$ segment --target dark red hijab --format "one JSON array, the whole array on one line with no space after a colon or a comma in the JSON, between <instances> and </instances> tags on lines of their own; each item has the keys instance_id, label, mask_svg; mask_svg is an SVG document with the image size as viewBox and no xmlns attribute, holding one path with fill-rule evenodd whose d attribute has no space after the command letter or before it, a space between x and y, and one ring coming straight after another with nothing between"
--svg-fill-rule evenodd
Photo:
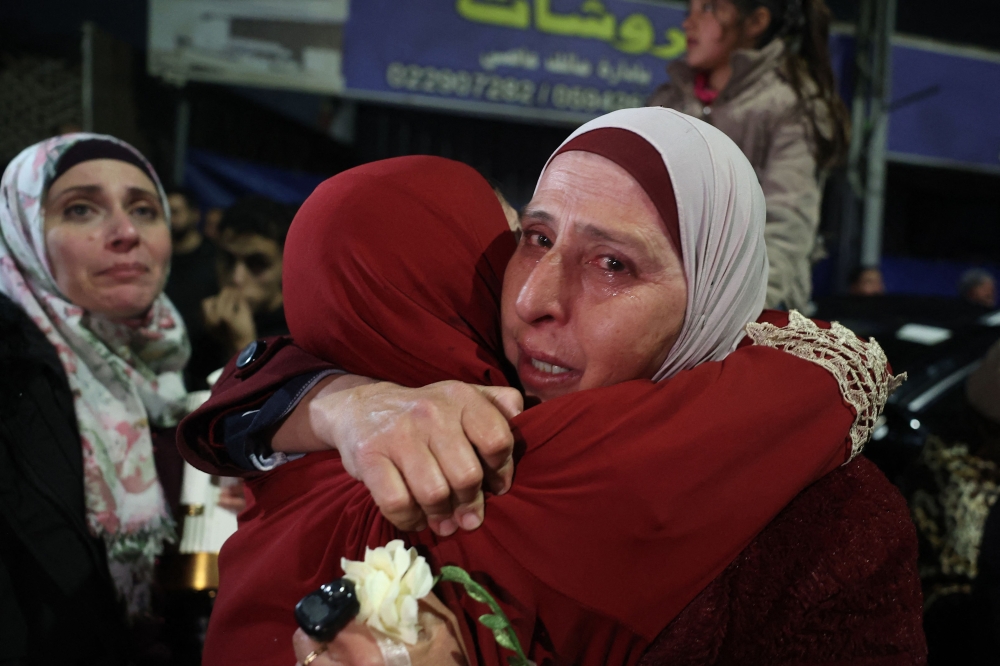
<instances>
[{"instance_id":1,"label":"dark red hijab","mask_svg":"<svg viewBox=\"0 0 1000 666\"><path fill-rule=\"evenodd\" d=\"M352 169L321 184L300 209L285 241L283 282L286 319L297 344L316 356L335 362L353 374L384 378L410 387L451 379L486 385L506 385L498 312L504 270L516 244L498 200L488 183L473 169L458 162L431 156L410 156L381 161Z\"/></svg>"},{"instance_id":2,"label":"dark red hijab","mask_svg":"<svg viewBox=\"0 0 1000 666\"><path fill-rule=\"evenodd\" d=\"M721 362L706 363L657 384L643 380L568 395L528 410L512 422L523 452L510 493L487 499L485 525L441 540L428 531L400 536L380 515L366 489L347 475L336 453L310 454L248 483L255 500L220 556L221 583L205 650L205 661L276 663L291 656L292 608L302 595L340 574L340 558L361 559L365 550L401 536L424 551L434 567L454 563L468 570L498 596L522 641L539 664L551 655L576 664L633 663L654 637L804 486L845 461L852 412L842 405L837 384L822 368L770 348L746 347ZM319 187L297 214L285 247L285 308L290 328L300 346L350 371L413 386L445 379L504 384L498 309L503 269L515 246L500 206L487 183L469 167L436 157L404 157L368 165L338 175ZM477 663L503 665L507 653L477 621L485 607L444 585L438 591L463 622L463 631Z\"/></svg>"}]
</instances>

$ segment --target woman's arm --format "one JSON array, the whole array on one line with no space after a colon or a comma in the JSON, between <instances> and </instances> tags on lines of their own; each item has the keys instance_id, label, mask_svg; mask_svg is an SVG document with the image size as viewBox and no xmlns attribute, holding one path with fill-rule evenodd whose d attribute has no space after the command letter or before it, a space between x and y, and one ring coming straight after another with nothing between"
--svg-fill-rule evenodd
<instances>
[{"instance_id":1,"label":"woman's arm","mask_svg":"<svg viewBox=\"0 0 1000 666\"><path fill-rule=\"evenodd\" d=\"M183 421L178 430L178 444L186 459L198 468L213 474L248 476L255 473L253 460L272 459L270 453L303 453L339 448L347 471L367 484L386 517L400 529L420 529L428 523L438 533L449 534L459 529L476 529L483 519L483 481L492 492L506 492L513 474L513 439L507 421L522 410L522 398L516 390L503 387L474 387L457 382L444 382L418 389L405 389L393 384L340 373L312 380L336 369L293 345L289 337L266 340L264 353L239 369L232 360L213 389L212 399Z\"/></svg>"},{"instance_id":2,"label":"woman's arm","mask_svg":"<svg viewBox=\"0 0 1000 666\"><path fill-rule=\"evenodd\" d=\"M643 647L801 491L858 453L895 383L879 350L842 329L827 331L797 321L783 328L755 330L754 341L720 362L706 363L656 385L641 381L565 396L525 412L513 425L528 447L518 464L517 481L507 495L489 500L489 518L481 529L429 544L432 560L484 572L480 582L516 606L506 608L524 644L533 642L532 627L546 626L546 643L569 663L601 663L582 656L619 648L635 659ZM578 622L567 622L574 609L600 609L611 628L599 639L596 624L583 640ZM474 618L477 605L462 596L452 610ZM488 633L474 626L480 651L492 645ZM600 420L591 417L611 401L617 407ZM555 605L547 609L542 591ZM537 581L526 590L523 579ZM409 537L424 542L424 533Z\"/></svg>"},{"instance_id":3,"label":"woman's arm","mask_svg":"<svg viewBox=\"0 0 1000 666\"><path fill-rule=\"evenodd\" d=\"M423 549L435 570L445 563L462 566L495 595L531 656L554 652L570 663L624 663L636 660L648 642L806 485L849 458L854 410L844 401L838 381L823 367L780 350L751 345L716 363L707 363L659 384L637 381L551 400L516 417L515 430L526 446L510 493L489 499L489 518L480 529L441 539L426 531L406 536L410 544ZM262 594L261 608L291 608L302 594L337 573L341 554L351 557L399 536L382 521L366 489L349 478L337 455L321 454L284 466L260 484L257 504L264 508L233 537L230 566L242 564L240 581L252 581L277 567L286 577L265 575L266 581L244 586L244 597L227 590L231 626L246 622L242 608ZM444 584L441 597L458 616L465 644L477 647L471 657L477 664L502 665L508 655L478 621L484 605ZM297 534L304 544L335 525L331 544L315 553L317 559L293 571L280 568L290 553L310 552L293 541L273 539L272 534ZM886 364L873 361L861 368L884 373ZM274 548L256 551L259 543L282 543ZM291 619L280 610L272 625ZM296 511L276 510L293 501ZM227 615L217 606L219 622ZM303 591L302 576L311 577Z\"/></svg>"},{"instance_id":4,"label":"woman's arm","mask_svg":"<svg viewBox=\"0 0 1000 666\"><path fill-rule=\"evenodd\" d=\"M321 381L282 422L271 439L271 446L276 452L297 453L337 449L349 474L365 483L384 516L400 529L419 530L429 526L444 537L460 529L476 529L483 521L483 485L498 495L509 489L513 474L513 436L507 421L521 412L523 401L518 391L505 387L480 387L453 381L412 389L349 374Z\"/></svg>"},{"instance_id":5,"label":"woman's arm","mask_svg":"<svg viewBox=\"0 0 1000 666\"><path fill-rule=\"evenodd\" d=\"M213 475L251 477L261 473L256 467L239 464L227 447L226 426L227 419L242 418L249 423L258 410L283 387L296 378L317 376L322 373L337 372L336 366L311 355L294 345L290 337L274 337L257 342L263 344L242 367L237 367L238 357L230 360L214 386L209 400L181 421L177 429L177 445L184 459L198 469ZM238 444L244 444L241 437Z\"/></svg>"}]
</instances>

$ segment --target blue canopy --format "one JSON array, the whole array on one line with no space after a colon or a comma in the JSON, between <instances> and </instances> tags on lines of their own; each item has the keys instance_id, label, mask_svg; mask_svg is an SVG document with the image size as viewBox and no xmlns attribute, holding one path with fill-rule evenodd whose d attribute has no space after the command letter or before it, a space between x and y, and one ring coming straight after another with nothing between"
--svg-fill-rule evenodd
<instances>
[{"instance_id":1,"label":"blue canopy","mask_svg":"<svg viewBox=\"0 0 1000 666\"><path fill-rule=\"evenodd\" d=\"M254 194L263 196L280 203L301 204L315 188L330 176L284 169L226 157L206 150L188 149L183 182L194 193L203 208L227 208L243 195Z\"/></svg>"}]
</instances>

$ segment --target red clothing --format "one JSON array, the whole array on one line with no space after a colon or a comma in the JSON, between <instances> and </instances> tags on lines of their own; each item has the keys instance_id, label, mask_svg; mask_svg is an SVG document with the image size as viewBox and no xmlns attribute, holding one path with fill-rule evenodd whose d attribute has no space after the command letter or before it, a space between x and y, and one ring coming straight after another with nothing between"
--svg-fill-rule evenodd
<instances>
[{"instance_id":1,"label":"red clothing","mask_svg":"<svg viewBox=\"0 0 1000 666\"><path fill-rule=\"evenodd\" d=\"M844 404L836 380L822 367L770 348L745 346L720 362L705 363L657 384L643 380L567 395L529 409L511 422L518 444L515 483L504 497L487 497L485 525L441 540L428 531L404 537L423 551L435 569L446 563L462 566L498 598L530 656L540 663L635 663L658 634L804 488L847 460L853 411ZM488 184L468 167L437 158L413 157L384 161L346 172L322 184L300 209L285 245L285 305L290 329L303 349L352 372L414 386L444 379L503 385L508 377L500 346L498 306L503 270L514 244ZM399 535L381 516L365 488L347 475L336 453L319 453L285 465L248 483L253 502L220 555L221 582L205 646L205 664L291 664L292 607L304 594L341 575L340 558L361 559L366 546L380 546ZM180 426L180 444L205 456L208 470L221 459L211 435L220 416L260 404L271 389L312 366L296 348L273 344L262 359L243 371L228 370L214 398ZM459 617L475 664L505 665L507 653L477 621L484 606L444 584L438 592ZM783 315L765 312L765 318L783 324Z\"/></svg>"},{"instance_id":2,"label":"red clothing","mask_svg":"<svg viewBox=\"0 0 1000 666\"><path fill-rule=\"evenodd\" d=\"M922 626L922 598L916 565L917 541L903 496L870 461L862 457L822 478L794 499L709 586L705 588L657 638L640 662L641 666L704 666L717 664L816 665L845 664L875 666L907 666L927 663L927 652Z\"/></svg>"},{"instance_id":3,"label":"red clothing","mask_svg":"<svg viewBox=\"0 0 1000 666\"><path fill-rule=\"evenodd\" d=\"M402 536L382 518L365 488L345 473L336 453L311 454L248 483L254 502L220 556L221 583L205 649L205 663L275 664L291 656L292 607L304 594L341 575L340 558L362 559L365 546L379 546L398 536L425 548L434 569L445 563L463 566L496 594L532 657L541 663L557 653L562 663L634 663L654 638L700 590L714 578L800 489L846 460L845 436L854 416L839 400L837 383L824 369L775 350L747 346L720 363L707 363L659 384L639 381L572 396L546 403L546 419L532 421L532 408L515 420L519 437L526 444L511 491L503 497L488 497L485 524L478 530L438 540L430 531ZM478 664L504 664L506 653L476 621L483 606L442 585L444 599L462 618ZM586 414L613 397L617 409L612 428L629 434L593 443ZM241 382L230 375L224 382L237 385L227 405L227 384L204 409L218 416L243 401L253 377ZM263 367L274 374L276 358Z\"/></svg>"}]
</instances>

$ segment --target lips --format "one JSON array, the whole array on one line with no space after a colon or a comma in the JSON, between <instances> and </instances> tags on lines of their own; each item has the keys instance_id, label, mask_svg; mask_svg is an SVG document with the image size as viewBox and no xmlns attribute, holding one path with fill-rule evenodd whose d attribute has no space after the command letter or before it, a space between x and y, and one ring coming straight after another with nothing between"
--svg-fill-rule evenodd
<instances>
[{"instance_id":1,"label":"lips","mask_svg":"<svg viewBox=\"0 0 1000 666\"><path fill-rule=\"evenodd\" d=\"M527 349L519 345L518 365L517 370L522 383L528 393L539 397L546 398L568 391L578 382L582 376L583 372L570 366L567 362L553 356L538 351Z\"/></svg>"},{"instance_id":2,"label":"lips","mask_svg":"<svg viewBox=\"0 0 1000 666\"><path fill-rule=\"evenodd\" d=\"M144 264L136 262L126 263L116 264L98 273L98 276L106 277L116 280L128 280L137 278L143 276L149 272L149 268Z\"/></svg>"}]
</instances>

